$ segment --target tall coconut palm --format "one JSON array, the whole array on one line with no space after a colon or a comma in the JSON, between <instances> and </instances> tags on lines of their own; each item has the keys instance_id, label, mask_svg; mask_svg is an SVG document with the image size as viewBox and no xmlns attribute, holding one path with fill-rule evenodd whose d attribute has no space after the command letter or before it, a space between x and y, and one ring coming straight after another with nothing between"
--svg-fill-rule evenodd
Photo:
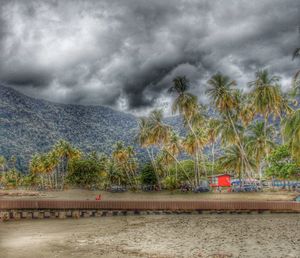
<instances>
[{"instance_id":1,"label":"tall coconut palm","mask_svg":"<svg viewBox=\"0 0 300 258\"><path fill-rule=\"evenodd\" d=\"M263 121L259 122L257 122L249 126L248 132L248 136L247 140L246 147L249 153L253 158L254 159L256 164L257 172L260 178L262 177L261 164L264 158L268 156L271 151L275 146L274 142L272 141L272 137L274 132L273 128L269 126L266 129L266 136L265 133L265 126Z\"/></svg>"},{"instance_id":2,"label":"tall coconut palm","mask_svg":"<svg viewBox=\"0 0 300 258\"><path fill-rule=\"evenodd\" d=\"M244 160L245 160L246 168L252 172L252 167L251 167L242 142L242 139L238 130L235 122L238 117L238 112L237 112L240 108L240 92L233 88L236 84L235 80L231 80L228 76L218 73L214 75L208 80L209 88L207 91L207 93L216 108L222 115L222 116L226 118L230 124L235 135L234 139L235 138L237 142L236 145L239 148Z\"/></svg>"},{"instance_id":3,"label":"tall coconut palm","mask_svg":"<svg viewBox=\"0 0 300 258\"><path fill-rule=\"evenodd\" d=\"M253 89L250 93L250 97L256 114L262 115L264 119L264 128L265 140L267 140L267 131L269 116L272 115L275 117L280 117L282 112L282 108L285 107L280 89L278 83L280 79L278 76L271 76L267 70L263 70L256 72L255 76L257 76L255 80L249 83L249 86ZM265 142L265 146L267 145Z\"/></svg>"},{"instance_id":4,"label":"tall coconut palm","mask_svg":"<svg viewBox=\"0 0 300 258\"><path fill-rule=\"evenodd\" d=\"M179 110L179 113L183 115L187 122L197 113L198 109L197 97L194 95L188 92L189 87L189 83L188 79L184 76L179 76L175 78L174 77L173 84L169 89L169 93L175 92L177 95L172 105L172 112L175 113Z\"/></svg>"},{"instance_id":5,"label":"tall coconut palm","mask_svg":"<svg viewBox=\"0 0 300 258\"><path fill-rule=\"evenodd\" d=\"M202 121L203 121L201 112L199 112L200 109L197 98L196 96L188 92L189 87L189 83L188 79L184 76L179 76L173 79L173 85L169 88L169 92L171 93L175 92L177 95L172 105L172 111L174 115L178 111L183 117L184 122L185 126L189 129L194 136L196 141L195 143L197 149L195 153L196 166L195 167L195 178L199 178L199 150L200 146L198 146L196 134L194 129L200 126Z\"/></svg>"},{"instance_id":6,"label":"tall coconut palm","mask_svg":"<svg viewBox=\"0 0 300 258\"><path fill-rule=\"evenodd\" d=\"M207 91L208 96L211 98L212 102L221 114L222 113L227 114L231 114L234 109L238 108L238 104L239 104L236 93L236 90L233 89L233 86L236 86L236 81L232 80L227 76L220 73L218 73L214 75L208 81L208 83L210 87Z\"/></svg>"}]
</instances>

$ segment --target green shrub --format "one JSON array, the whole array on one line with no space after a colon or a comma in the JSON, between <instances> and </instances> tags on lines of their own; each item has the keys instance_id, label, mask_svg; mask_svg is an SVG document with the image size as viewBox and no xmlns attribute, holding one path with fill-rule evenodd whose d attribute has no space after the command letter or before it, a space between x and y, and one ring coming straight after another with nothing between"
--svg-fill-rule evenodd
<instances>
[{"instance_id":1,"label":"green shrub","mask_svg":"<svg viewBox=\"0 0 300 258\"><path fill-rule=\"evenodd\" d=\"M72 185L91 188L92 187L99 187L105 178L101 172L101 166L97 161L97 160L90 158L87 159L77 159L71 160L68 166L67 182Z\"/></svg>"},{"instance_id":2,"label":"green shrub","mask_svg":"<svg viewBox=\"0 0 300 258\"><path fill-rule=\"evenodd\" d=\"M166 176L162 181L163 187L168 190L172 190L171 191L179 188L180 187L180 183L179 182L176 178L175 176Z\"/></svg>"},{"instance_id":3,"label":"green shrub","mask_svg":"<svg viewBox=\"0 0 300 258\"><path fill-rule=\"evenodd\" d=\"M156 185L157 183L157 178L155 174L155 172L152 165L150 164L146 164L142 169L140 174L140 178L141 184L146 185Z\"/></svg>"}]
</instances>

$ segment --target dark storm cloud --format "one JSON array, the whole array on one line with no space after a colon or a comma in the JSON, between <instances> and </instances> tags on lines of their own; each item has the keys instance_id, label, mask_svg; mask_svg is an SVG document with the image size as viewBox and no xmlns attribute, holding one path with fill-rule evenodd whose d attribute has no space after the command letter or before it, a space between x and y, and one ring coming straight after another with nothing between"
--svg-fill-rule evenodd
<instances>
[{"instance_id":1,"label":"dark storm cloud","mask_svg":"<svg viewBox=\"0 0 300 258\"><path fill-rule=\"evenodd\" d=\"M213 73L220 71L236 78L242 88L253 78L253 73L258 69L266 67L283 78L283 87L287 87L288 80L297 68L297 62L291 62L291 52L300 44L297 29L300 23L300 2L296 0L257 0L253 1L237 0L220 1L176 0L153 1L139 0L65 1L61 0L51 1L5 1L1 1L0 31L0 81L17 88L30 95L65 103L102 104L124 108L134 111L161 104L160 100L169 99L166 91L175 75L186 75L190 79L193 92L201 96L205 89L205 82Z\"/></svg>"}]
</instances>

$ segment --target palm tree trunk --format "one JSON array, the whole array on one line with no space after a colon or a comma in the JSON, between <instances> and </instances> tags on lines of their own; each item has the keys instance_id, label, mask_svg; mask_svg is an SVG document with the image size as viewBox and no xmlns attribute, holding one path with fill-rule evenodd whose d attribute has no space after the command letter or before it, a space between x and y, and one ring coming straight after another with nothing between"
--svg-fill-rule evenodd
<instances>
[{"instance_id":1,"label":"palm tree trunk","mask_svg":"<svg viewBox=\"0 0 300 258\"><path fill-rule=\"evenodd\" d=\"M211 174L212 176L214 172L215 160L215 145L213 141L212 148L212 167Z\"/></svg>"},{"instance_id":2,"label":"palm tree trunk","mask_svg":"<svg viewBox=\"0 0 300 258\"><path fill-rule=\"evenodd\" d=\"M156 177L159 189L161 189L161 185L160 180L158 173L158 172L155 162L153 154L153 150L151 147L151 153L147 147L147 151L151 161L153 168L155 172Z\"/></svg>"},{"instance_id":3,"label":"palm tree trunk","mask_svg":"<svg viewBox=\"0 0 300 258\"><path fill-rule=\"evenodd\" d=\"M183 171L189 182L190 183L193 185L193 184L188 175L185 169L184 168L175 156L173 155L166 149L167 153L175 160L176 164L176 174L177 174L177 164L179 164L179 165ZM177 175L176 175L176 179L177 179Z\"/></svg>"},{"instance_id":4,"label":"palm tree trunk","mask_svg":"<svg viewBox=\"0 0 300 258\"><path fill-rule=\"evenodd\" d=\"M228 114L226 114L227 119L229 119L233 128L238 141L237 147L239 148L242 154L243 158L246 162L247 166L249 169L251 173L250 177L252 176L253 172L252 167L251 167L248 159L244 149L242 145L241 140L236 128L230 115Z\"/></svg>"},{"instance_id":5,"label":"palm tree trunk","mask_svg":"<svg viewBox=\"0 0 300 258\"><path fill-rule=\"evenodd\" d=\"M199 159L198 152L199 146L196 133L195 132L190 123L189 119L186 119L188 126L193 135L195 136L197 148L196 147L195 160L196 164L195 169L196 169L195 174L196 185L200 184L199 183ZM207 174L206 171L205 165L203 160L203 167L205 174Z\"/></svg>"},{"instance_id":6,"label":"palm tree trunk","mask_svg":"<svg viewBox=\"0 0 300 258\"><path fill-rule=\"evenodd\" d=\"M269 162L268 160L269 154L267 150L267 128L268 120L268 116L267 113L264 117L264 129L265 143L266 159L265 158L268 168L269 166Z\"/></svg>"}]
</instances>

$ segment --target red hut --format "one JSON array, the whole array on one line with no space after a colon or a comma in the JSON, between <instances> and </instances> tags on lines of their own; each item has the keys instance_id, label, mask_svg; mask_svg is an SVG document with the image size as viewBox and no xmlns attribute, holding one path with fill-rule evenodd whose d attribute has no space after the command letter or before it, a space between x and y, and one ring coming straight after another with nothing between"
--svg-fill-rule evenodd
<instances>
[{"instance_id":1,"label":"red hut","mask_svg":"<svg viewBox=\"0 0 300 258\"><path fill-rule=\"evenodd\" d=\"M229 174L218 174L220 175L215 175L209 176L209 182L211 187L229 187L231 186L231 182L230 181L231 175Z\"/></svg>"}]
</instances>

